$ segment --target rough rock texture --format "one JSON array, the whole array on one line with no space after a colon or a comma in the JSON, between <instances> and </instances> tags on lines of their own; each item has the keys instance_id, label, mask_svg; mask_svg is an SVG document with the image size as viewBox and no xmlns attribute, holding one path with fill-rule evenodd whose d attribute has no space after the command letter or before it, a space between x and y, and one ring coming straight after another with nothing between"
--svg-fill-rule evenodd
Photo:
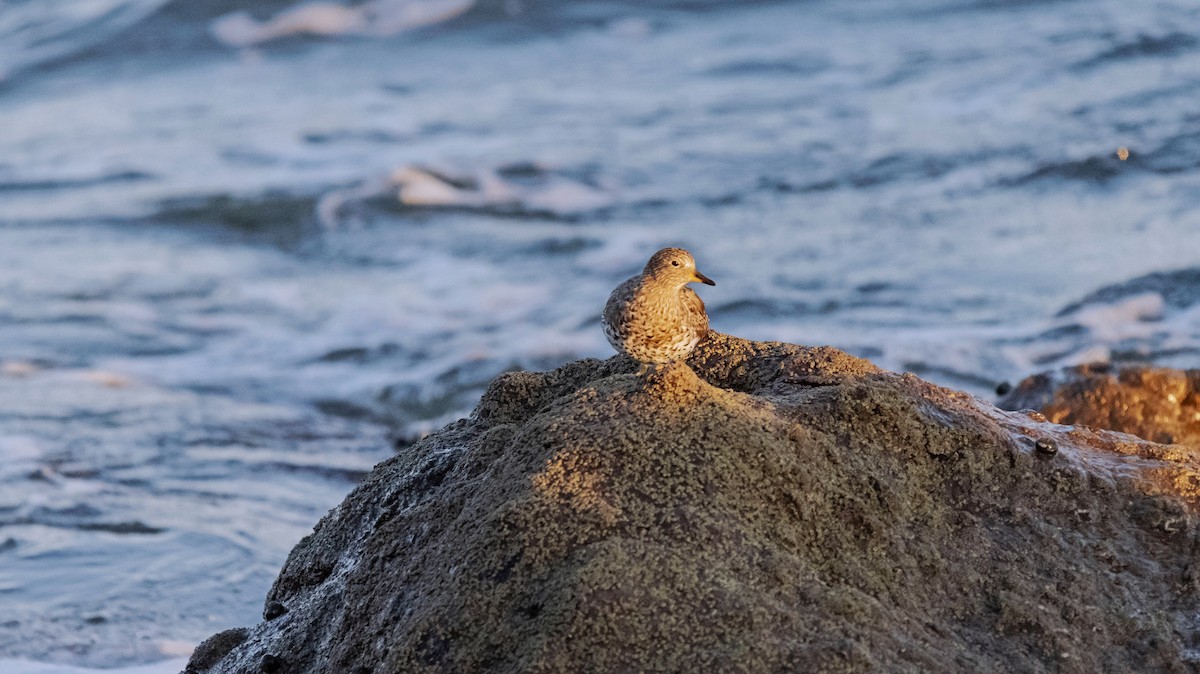
<instances>
[{"instance_id":1,"label":"rough rock texture","mask_svg":"<svg viewBox=\"0 0 1200 674\"><path fill-rule=\"evenodd\" d=\"M234 648L245 641L249 631L245 628L231 628L218 633L210 637L201 643L195 648L183 674L193 674L207 671Z\"/></svg>"},{"instance_id":2,"label":"rough rock texture","mask_svg":"<svg viewBox=\"0 0 1200 674\"><path fill-rule=\"evenodd\" d=\"M1200 450L1200 370L1180 370L1139 366L1116 366L1105 363L1096 363L1028 377L999 401L998 406L1007 409L1038 409L1052 422L1064 424L1078 424L1130 433L1146 439L1165 444L1176 443Z\"/></svg>"},{"instance_id":3,"label":"rough rock texture","mask_svg":"<svg viewBox=\"0 0 1200 674\"><path fill-rule=\"evenodd\" d=\"M250 628L250 636L207 672L254 672L273 653L287 672L573 672L1012 671L1031 672L1200 671L1200 536L1197 531L1200 466L1191 454L1116 433L1053 425L1037 414L1004 412L963 393L884 371L834 349L752 342L716 335L697 350L688 367L672 366L643 384L626 358L576 362L549 373L510 373L496 379L475 412L381 464L294 549L266 600L282 602L288 613ZM1054 456L1034 452L1035 439L1058 442Z\"/></svg>"}]
</instances>

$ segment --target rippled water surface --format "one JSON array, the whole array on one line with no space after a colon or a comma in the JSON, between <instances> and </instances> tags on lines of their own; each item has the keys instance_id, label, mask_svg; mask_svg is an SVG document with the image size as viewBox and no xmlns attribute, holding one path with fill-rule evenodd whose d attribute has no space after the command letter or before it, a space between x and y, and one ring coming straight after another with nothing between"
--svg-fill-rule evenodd
<instances>
[{"instance_id":1,"label":"rippled water surface","mask_svg":"<svg viewBox=\"0 0 1200 674\"><path fill-rule=\"evenodd\" d=\"M130 667L180 656L215 630L256 621L265 592L291 546L392 448L465 413L494 374L611 353L597 323L607 292L663 244L687 245L718 286L701 290L716 329L748 337L830 345L987 397L996 383L1049 367L1095 359L1142 360L1194 368L1200 356L1200 8L1193 2L1047 2L886 1L571 3L390 0L349 3L22 0L0 3L0 600L0 668L41 672L34 663Z\"/></svg>"}]
</instances>

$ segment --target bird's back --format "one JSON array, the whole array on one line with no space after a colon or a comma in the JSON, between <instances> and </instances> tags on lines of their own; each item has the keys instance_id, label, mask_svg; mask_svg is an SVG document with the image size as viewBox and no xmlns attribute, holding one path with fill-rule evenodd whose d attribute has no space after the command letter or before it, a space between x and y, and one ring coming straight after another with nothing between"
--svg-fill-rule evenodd
<instances>
[{"instance_id":1,"label":"bird's back","mask_svg":"<svg viewBox=\"0 0 1200 674\"><path fill-rule=\"evenodd\" d=\"M626 351L624 343L630 318L630 309L643 277L639 275L628 279L616 287L609 296L602 317L602 323L607 340L617 351L622 353Z\"/></svg>"}]
</instances>

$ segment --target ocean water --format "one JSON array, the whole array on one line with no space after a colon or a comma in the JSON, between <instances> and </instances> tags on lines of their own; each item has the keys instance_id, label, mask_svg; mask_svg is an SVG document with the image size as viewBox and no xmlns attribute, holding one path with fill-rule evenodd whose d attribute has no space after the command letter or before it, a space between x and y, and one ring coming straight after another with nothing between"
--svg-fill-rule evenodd
<instances>
[{"instance_id":1,"label":"ocean water","mask_svg":"<svg viewBox=\"0 0 1200 674\"><path fill-rule=\"evenodd\" d=\"M610 354L598 322L607 293L663 245L686 245L718 286L702 289L715 329L746 337L829 345L990 399L997 382L1092 359L1200 366L1200 6L1188 0L1130 3L1124 0L805 0L800 2L379 0L348 2L129 0L0 1L0 607L0 672L175 671L195 643L220 629L257 622L264 594L291 546L379 460L468 410L496 373Z\"/></svg>"}]
</instances>

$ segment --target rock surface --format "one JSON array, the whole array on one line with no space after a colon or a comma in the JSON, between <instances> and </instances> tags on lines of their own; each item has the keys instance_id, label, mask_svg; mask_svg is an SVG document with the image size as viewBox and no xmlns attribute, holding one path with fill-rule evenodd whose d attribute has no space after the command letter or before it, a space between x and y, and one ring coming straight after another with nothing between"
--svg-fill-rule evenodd
<instances>
[{"instance_id":1,"label":"rock surface","mask_svg":"<svg viewBox=\"0 0 1200 674\"><path fill-rule=\"evenodd\" d=\"M965 394L885 371L834 349L752 342L716 334L695 351L688 367L674 365L642 384L626 358L574 362L550 373L510 373L497 378L474 412L381 464L293 550L268 597L288 611L250 628L247 638L202 672L255 672L269 653L285 672L570 672L989 671L1200 671L1200 536L1197 531L1200 467L1194 453L1116 433L1055 425L1037 414L1004 412ZM1038 439L1057 441L1056 455L1034 452Z\"/></svg>"},{"instance_id":2,"label":"rock surface","mask_svg":"<svg viewBox=\"0 0 1200 674\"><path fill-rule=\"evenodd\" d=\"M1078 424L1124 432L1164 444L1178 443L1200 451L1200 370L1180 370L1142 366L1117 366L1106 363L1094 363L1065 369L1059 372L1038 374L1024 379L997 403L1004 409L1038 409L1052 422L1063 424Z\"/></svg>"}]
</instances>

